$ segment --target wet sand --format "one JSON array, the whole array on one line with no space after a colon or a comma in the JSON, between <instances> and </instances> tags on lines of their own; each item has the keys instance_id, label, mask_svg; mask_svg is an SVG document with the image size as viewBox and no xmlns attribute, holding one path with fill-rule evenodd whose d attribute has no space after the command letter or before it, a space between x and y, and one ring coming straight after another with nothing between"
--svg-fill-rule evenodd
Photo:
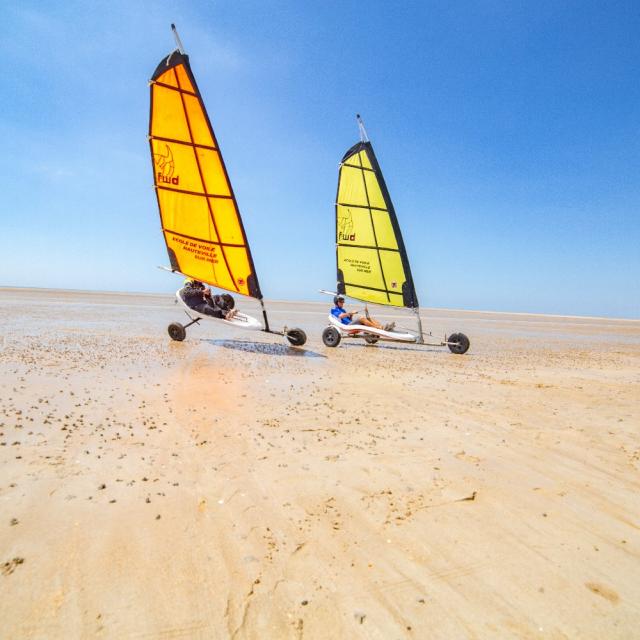
<instances>
[{"instance_id":1,"label":"wet sand","mask_svg":"<svg viewBox=\"0 0 640 640\"><path fill-rule=\"evenodd\" d=\"M272 325L302 326L310 336L304 348L292 348L275 335L237 332L214 321L189 329L185 343L171 342L165 326L183 315L168 296L110 294L0 289L0 621L5 638L448 638L639 638L640 610L640 321L423 310L424 322L436 336L459 329L469 335L472 349L463 357L444 349L352 342L330 350L320 340L327 305L272 303ZM394 313L380 316L410 326L411 319Z\"/></svg>"}]
</instances>

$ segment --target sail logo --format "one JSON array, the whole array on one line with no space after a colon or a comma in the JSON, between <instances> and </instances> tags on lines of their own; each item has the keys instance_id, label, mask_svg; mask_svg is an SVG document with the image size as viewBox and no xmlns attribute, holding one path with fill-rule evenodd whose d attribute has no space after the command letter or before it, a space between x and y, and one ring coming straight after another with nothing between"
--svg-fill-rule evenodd
<instances>
[{"instance_id":1,"label":"sail logo","mask_svg":"<svg viewBox=\"0 0 640 640\"><path fill-rule=\"evenodd\" d=\"M154 153L154 161L157 171L156 175L157 183L162 183L175 185L179 185L179 176L174 176L175 165L172 152L168 144L165 144L166 154Z\"/></svg>"},{"instance_id":2,"label":"sail logo","mask_svg":"<svg viewBox=\"0 0 640 640\"><path fill-rule=\"evenodd\" d=\"M356 235L353 230L353 222L351 210L347 209L344 211L340 211L337 218L338 228L338 241L342 240L345 241L356 241Z\"/></svg>"}]
</instances>

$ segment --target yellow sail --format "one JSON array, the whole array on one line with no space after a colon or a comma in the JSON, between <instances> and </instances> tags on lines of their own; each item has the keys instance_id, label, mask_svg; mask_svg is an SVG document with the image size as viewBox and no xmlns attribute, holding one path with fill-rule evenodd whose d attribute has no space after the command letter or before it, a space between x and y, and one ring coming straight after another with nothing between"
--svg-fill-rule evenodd
<instances>
[{"instance_id":1,"label":"yellow sail","mask_svg":"<svg viewBox=\"0 0 640 640\"><path fill-rule=\"evenodd\" d=\"M417 308L418 302L402 237L394 209L370 141L363 141L353 146L344 156L340 165L336 209L336 230L338 285L338 292L363 301L393 306Z\"/></svg>"},{"instance_id":2,"label":"yellow sail","mask_svg":"<svg viewBox=\"0 0 640 640\"><path fill-rule=\"evenodd\" d=\"M189 64L188 56L176 50L159 64L150 82L151 95L149 136L154 174L154 181L163 232L172 269L216 287L258 298L262 297L239 211L219 147Z\"/></svg>"}]
</instances>

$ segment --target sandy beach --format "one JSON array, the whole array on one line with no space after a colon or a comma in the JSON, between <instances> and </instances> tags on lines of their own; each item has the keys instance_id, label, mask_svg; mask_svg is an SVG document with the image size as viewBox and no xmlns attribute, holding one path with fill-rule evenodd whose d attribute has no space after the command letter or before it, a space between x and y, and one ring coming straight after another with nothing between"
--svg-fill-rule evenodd
<instances>
[{"instance_id":1,"label":"sandy beach","mask_svg":"<svg viewBox=\"0 0 640 640\"><path fill-rule=\"evenodd\" d=\"M171 342L165 327L184 315L169 296L0 289L0 585L0 618L3 638L305 638L438 639L529 638L640 639L640 321L423 310L424 324L439 338L446 331L463 331L472 339L469 354L457 356L444 349L351 342L329 350L320 339L328 305L270 303L272 326L302 326L310 337L304 348L293 348L275 335L239 332L212 321L189 329L185 343ZM379 316L409 326L410 319L398 312Z\"/></svg>"}]
</instances>

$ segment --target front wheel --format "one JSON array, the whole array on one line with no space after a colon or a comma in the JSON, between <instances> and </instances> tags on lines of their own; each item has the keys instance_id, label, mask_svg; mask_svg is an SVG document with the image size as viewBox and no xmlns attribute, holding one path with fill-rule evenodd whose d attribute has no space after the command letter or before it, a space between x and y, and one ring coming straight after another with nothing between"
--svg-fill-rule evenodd
<instances>
[{"instance_id":1,"label":"front wheel","mask_svg":"<svg viewBox=\"0 0 640 640\"><path fill-rule=\"evenodd\" d=\"M301 329L292 329L286 332L286 338L292 346L301 346L305 344L307 339L306 333Z\"/></svg>"},{"instance_id":2,"label":"front wheel","mask_svg":"<svg viewBox=\"0 0 640 640\"><path fill-rule=\"evenodd\" d=\"M465 334L461 333L455 333L450 335L447 341L450 351L455 354L463 354L467 352L470 346L470 342L468 338Z\"/></svg>"},{"instance_id":3,"label":"front wheel","mask_svg":"<svg viewBox=\"0 0 640 640\"><path fill-rule=\"evenodd\" d=\"M329 326L323 331L322 335L322 339L324 343L327 347L337 347L341 340L341 336L339 331L335 327Z\"/></svg>"},{"instance_id":4,"label":"front wheel","mask_svg":"<svg viewBox=\"0 0 640 640\"><path fill-rule=\"evenodd\" d=\"M367 344L373 345L377 343L379 339L379 336L374 334L365 334L364 339Z\"/></svg>"},{"instance_id":5,"label":"front wheel","mask_svg":"<svg viewBox=\"0 0 640 640\"><path fill-rule=\"evenodd\" d=\"M177 341L183 341L186 336L186 330L184 326L179 323L173 323L168 326L168 333L172 340Z\"/></svg>"}]
</instances>

